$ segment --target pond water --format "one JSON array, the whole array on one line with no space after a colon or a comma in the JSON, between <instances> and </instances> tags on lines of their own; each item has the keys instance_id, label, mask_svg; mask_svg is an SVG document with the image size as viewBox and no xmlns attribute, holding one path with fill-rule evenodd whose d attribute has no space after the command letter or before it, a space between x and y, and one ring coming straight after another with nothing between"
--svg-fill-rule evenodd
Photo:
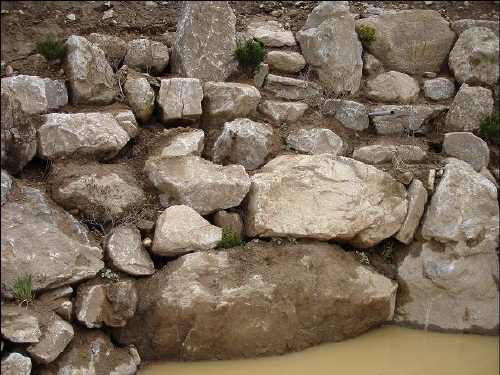
<instances>
[{"instance_id":1,"label":"pond water","mask_svg":"<svg viewBox=\"0 0 500 375\"><path fill-rule=\"evenodd\" d=\"M423 375L499 375L499 336L440 333L387 325L369 331L355 338L337 343L329 343L281 356L223 361L181 362L169 362L146 366L138 371L137 375L256 375L300 375Z\"/></svg>"}]
</instances>

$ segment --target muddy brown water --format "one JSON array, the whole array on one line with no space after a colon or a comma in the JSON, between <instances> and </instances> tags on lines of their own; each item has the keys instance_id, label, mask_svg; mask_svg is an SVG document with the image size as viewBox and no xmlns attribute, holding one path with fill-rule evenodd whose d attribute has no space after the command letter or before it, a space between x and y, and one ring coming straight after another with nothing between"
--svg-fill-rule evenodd
<instances>
[{"instance_id":1,"label":"muddy brown water","mask_svg":"<svg viewBox=\"0 0 500 375\"><path fill-rule=\"evenodd\" d=\"M499 337L467 334L458 334L431 332L388 325L370 331L355 338L341 342L325 344L302 351L274 357L266 357L225 361L181 362L169 362L146 366L138 371L137 375L256 375L305 375L450 375L499 375Z\"/></svg>"}]
</instances>

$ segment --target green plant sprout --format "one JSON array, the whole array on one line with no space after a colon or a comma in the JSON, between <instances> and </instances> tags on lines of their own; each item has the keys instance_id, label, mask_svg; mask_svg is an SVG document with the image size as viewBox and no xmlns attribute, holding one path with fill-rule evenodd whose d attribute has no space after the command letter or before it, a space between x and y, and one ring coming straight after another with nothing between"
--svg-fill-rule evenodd
<instances>
[{"instance_id":1,"label":"green plant sprout","mask_svg":"<svg viewBox=\"0 0 500 375\"><path fill-rule=\"evenodd\" d=\"M222 237L221 241L218 242L217 246L220 248L228 249L233 247L242 246L244 243L238 233L233 231L232 230L223 228L222 233Z\"/></svg>"},{"instance_id":2,"label":"green plant sprout","mask_svg":"<svg viewBox=\"0 0 500 375\"><path fill-rule=\"evenodd\" d=\"M105 278L109 280L115 281L119 279L119 275L108 268L103 268L101 271L101 277Z\"/></svg>"},{"instance_id":3,"label":"green plant sprout","mask_svg":"<svg viewBox=\"0 0 500 375\"><path fill-rule=\"evenodd\" d=\"M357 251L356 252L357 256L358 255L360 262L360 263L365 264L370 264L370 260L368 256L365 252Z\"/></svg>"},{"instance_id":4,"label":"green plant sprout","mask_svg":"<svg viewBox=\"0 0 500 375\"><path fill-rule=\"evenodd\" d=\"M36 297L32 289L32 278L31 274L30 274L22 278L18 277L13 285L10 285L10 289L14 298L17 300L20 306L24 303L26 303L27 308L29 304Z\"/></svg>"},{"instance_id":5,"label":"green plant sprout","mask_svg":"<svg viewBox=\"0 0 500 375\"><path fill-rule=\"evenodd\" d=\"M355 25L355 30L358 36L358 39L361 43L364 48L368 48L370 46L371 42L376 40L376 29L368 25L357 25L356 27Z\"/></svg>"},{"instance_id":6,"label":"green plant sprout","mask_svg":"<svg viewBox=\"0 0 500 375\"><path fill-rule=\"evenodd\" d=\"M396 248L395 247L395 243L392 241L388 241L383 247L382 251L382 255L385 260L387 260L392 257L393 254Z\"/></svg>"}]
</instances>

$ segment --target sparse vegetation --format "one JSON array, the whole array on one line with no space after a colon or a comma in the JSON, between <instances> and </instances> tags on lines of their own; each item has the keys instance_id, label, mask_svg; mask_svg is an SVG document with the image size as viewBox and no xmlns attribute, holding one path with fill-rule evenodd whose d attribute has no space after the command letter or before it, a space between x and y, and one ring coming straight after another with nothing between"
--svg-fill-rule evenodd
<instances>
[{"instance_id":1,"label":"sparse vegetation","mask_svg":"<svg viewBox=\"0 0 500 375\"><path fill-rule=\"evenodd\" d=\"M356 251L356 253L358 256L360 263L365 264L370 264L370 260L368 256L365 252L360 251Z\"/></svg>"},{"instance_id":2,"label":"sparse vegetation","mask_svg":"<svg viewBox=\"0 0 500 375\"><path fill-rule=\"evenodd\" d=\"M396 246L394 242L392 241L390 241L385 244L384 245L382 251L382 257L386 260L387 260L393 257L392 256L396 248Z\"/></svg>"},{"instance_id":3,"label":"sparse vegetation","mask_svg":"<svg viewBox=\"0 0 500 375\"><path fill-rule=\"evenodd\" d=\"M222 237L221 241L218 242L217 247L227 249L230 248L245 245L239 234L229 229L223 228L222 233Z\"/></svg>"},{"instance_id":4,"label":"sparse vegetation","mask_svg":"<svg viewBox=\"0 0 500 375\"><path fill-rule=\"evenodd\" d=\"M249 39L243 44L237 40L237 45L236 49L234 53L234 57L237 61L241 72L247 76L247 77L251 75L255 70L259 68L261 64L264 60L267 55L267 49L259 42Z\"/></svg>"},{"instance_id":5,"label":"sparse vegetation","mask_svg":"<svg viewBox=\"0 0 500 375\"><path fill-rule=\"evenodd\" d=\"M356 25L355 29L358 36L358 40L362 43L363 48L367 48L370 46L371 42L376 40L376 30L372 27L368 25L361 25Z\"/></svg>"},{"instance_id":6,"label":"sparse vegetation","mask_svg":"<svg viewBox=\"0 0 500 375\"><path fill-rule=\"evenodd\" d=\"M44 56L47 60L52 61L62 58L65 55L67 47L64 43L55 40L49 35L46 39L42 40L36 42L36 52Z\"/></svg>"},{"instance_id":7,"label":"sparse vegetation","mask_svg":"<svg viewBox=\"0 0 500 375\"><path fill-rule=\"evenodd\" d=\"M499 117L499 113L494 113L484 116L481 120L481 125L479 133L479 136L485 140L487 140L499 144L500 138L499 131L500 133Z\"/></svg>"},{"instance_id":8,"label":"sparse vegetation","mask_svg":"<svg viewBox=\"0 0 500 375\"><path fill-rule=\"evenodd\" d=\"M119 279L119 275L115 272L108 268L103 268L101 271L101 277L105 278L112 281L115 281Z\"/></svg>"},{"instance_id":9,"label":"sparse vegetation","mask_svg":"<svg viewBox=\"0 0 500 375\"><path fill-rule=\"evenodd\" d=\"M282 239L278 237L275 237L271 238L271 241L278 245L281 245L282 243Z\"/></svg>"},{"instance_id":10,"label":"sparse vegetation","mask_svg":"<svg viewBox=\"0 0 500 375\"><path fill-rule=\"evenodd\" d=\"M278 245L281 245L283 242L283 238L278 237L275 237L271 238L271 241ZM296 244L297 243L297 239L294 237L290 237L290 236L286 238L288 242Z\"/></svg>"},{"instance_id":11,"label":"sparse vegetation","mask_svg":"<svg viewBox=\"0 0 500 375\"><path fill-rule=\"evenodd\" d=\"M15 298L20 305L26 302L26 306L36 297L32 289L32 275L30 274L22 278L18 277L13 285L10 285L10 289L14 298Z\"/></svg>"},{"instance_id":12,"label":"sparse vegetation","mask_svg":"<svg viewBox=\"0 0 500 375\"><path fill-rule=\"evenodd\" d=\"M278 128L280 131L284 131L288 130L288 124L286 122L282 122L279 126Z\"/></svg>"}]
</instances>

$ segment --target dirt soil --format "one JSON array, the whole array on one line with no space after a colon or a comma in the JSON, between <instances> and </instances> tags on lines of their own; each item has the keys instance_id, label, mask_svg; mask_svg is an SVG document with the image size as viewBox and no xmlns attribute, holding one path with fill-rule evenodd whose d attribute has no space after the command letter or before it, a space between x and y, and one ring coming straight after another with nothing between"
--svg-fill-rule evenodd
<instances>
[{"instance_id":1,"label":"dirt soil","mask_svg":"<svg viewBox=\"0 0 500 375\"><path fill-rule=\"evenodd\" d=\"M67 77L60 62L50 64L35 52L36 42L50 35L55 39L63 42L72 35L88 36L91 32L117 36L126 41L143 37L169 44L175 31L181 12L182 2L178 1L1 1L1 45L2 77L5 77L5 66L10 65L16 74L30 75L66 81ZM269 159L281 154L295 152L283 149L287 135L300 128L328 127L339 135L348 146L346 155L350 156L354 148L375 143L419 145L430 151L424 163L419 165L391 164L378 166L397 178L408 172L425 181L429 168L442 168L444 156L439 153L443 134L439 132L443 118L435 120L435 132L424 138L410 137L406 134L386 136L377 135L374 131L357 132L344 127L330 116L326 116L316 106L307 111L303 119L297 123L286 127L275 126L276 138ZM352 1L348 4L353 14L359 13L368 5L381 8L398 10L413 9L431 9L437 11L448 21L463 19L499 20L498 2L490 1L363 1ZM256 18L275 19L295 33L303 26L309 14L320 1L229 1L237 17L237 31L244 31L249 21ZM139 181L144 181L143 168L150 151L166 141L163 131L166 127L154 117L147 123L140 125L139 135L129 143L111 163L128 164L134 170ZM51 185L50 178L51 164L35 157L16 177L27 184L39 186L50 193ZM376 248L368 250L372 266L391 279L395 277L395 265L393 259L384 259L380 256L382 244ZM115 103L109 106L93 107L87 106L75 107L68 105L57 111L64 112L106 111L110 109L123 107L124 103ZM150 198L147 205L148 212L161 211L158 200L148 186L143 186ZM49 311L46 304L34 302L30 307L46 321ZM498 169L498 147L491 145L491 166ZM113 18L103 19L104 12L113 10ZM213 136L207 139L206 150L216 140ZM153 259L159 268L166 262L161 259ZM168 69L158 79L172 77ZM361 97L354 99L369 105L377 105L365 101ZM245 77L235 77L234 81L246 82ZM13 305L12 301L2 300L2 305ZM295 78L304 78L305 73L301 73ZM419 99L419 104L424 104L426 99ZM268 246L280 246L270 241ZM199 123L192 127L201 127Z\"/></svg>"}]
</instances>

